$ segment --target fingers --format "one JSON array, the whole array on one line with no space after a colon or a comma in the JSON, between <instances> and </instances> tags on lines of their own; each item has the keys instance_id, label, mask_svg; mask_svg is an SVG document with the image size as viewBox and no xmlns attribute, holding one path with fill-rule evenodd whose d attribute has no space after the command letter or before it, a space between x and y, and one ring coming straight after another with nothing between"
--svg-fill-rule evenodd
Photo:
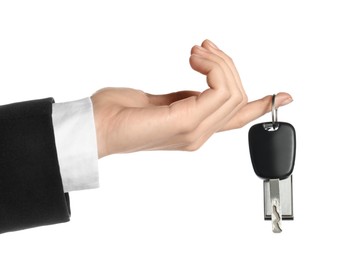
<instances>
[{"instance_id":1,"label":"fingers","mask_svg":"<svg viewBox=\"0 0 347 260\"><path fill-rule=\"evenodd\" d=\"M229 120L221 130L222 131L240 128L244 126L254 120L258 118L271 111L272 101L272 94L261 99L251 102L250 102L238 111L236 115ZM276 95L275 104L276 108L286 105L292 102L292 97L287 93L281 92Z\"/></svg>"},{"instance_id":2,"label":"fingers","mask_svg":"<svg viewBox=\"0 0 347 260\"><path fill-rule=\"evenodd\" d=\"M202 46L193 46L191 53L193 58L195 54L206 59L214 63L216 68L215 69L219 68L224 77L223 85L219 84L222 82L217 82L218 78L214 78L215 74L208 74L209 71L203 71L203 68L196 66L201 64L195 64L191 58L191 64L192 68L207 76L207 80L210 88L215 89L221 89L226 88L230 94L238 94L239 89L237 85L236 79L232 70L236 71L236 68L232 69L229 65L226 59L225 55L220 55L220 51L212 47L212 43L210 44L206 44L205 40L203 44ZM203 45L207 45L209 48L204 47Z\"/></svg>"},{"instance_id":3,"label":"fingers","mask_svg":"<svg viewBox=\"0 0 347 260\"><path fill-rule=\"evenodd\" d=\"M215 44L208 40L204 40L201 46L205 48L215 54L222 58L230 70L232 75L236 82L236 86L237 86L242 95L244 100L248 99L247 98L247 96L242 85L240 77L238 72L231 58L216 46Z\"/></svg>"},{"instance_id":4,"label":"fingers","mask_svg":"<svg viewBox=\"0 0 347 260\"><path fill-rule=\"evenodd\" d=\"M206 76L209 88L201 93L189 91L185 91L163 95L149 95L150 104L169 107L162 107L162 112L168 115L165 120L168 124L168 128L162 129L161 133L165 133L165 129L168 130L172 138L161 144L161 149L177 149L193 151L201 147L215 132L239 128L258 118L271 110L272 96L267 96L259 100L247 103L247 96L242 85L240 77L231 58L215 46L212 42L205 40L201 46L194 46L191 51L190 63L192 68ZM279 93L276 97L276 107L282 106L289 103L293 100L290 95L286 93ZM158 123L158 120L152 123Z\"/></svg>"},{"instance_id":5,"label":"fingers","mask_svg":"<svg viewBox=\"0 0 347 260\"><path fill-rule=\"evenodd\" d=\"M192 68L206 76L209 88L204 91L197 97L184 99L172 104L170 113L176 121L179 119L180 131L176 132L176 136L180 136L182 147L186 150L196 150L213 134L223 128L230 118L236 114L238 110L247 103L247 98L242 87L238 74L235 67L230 58L218 49L212 50L215 47L209 42L205 41L203 45L211 44L207 47L199 46L194 46L191 52L190 63Z\"/></svg>"},{"instance_id":6,"label":"fingers","mask_svg":"<svg viewBox=\"0 0 347 260\"><path fill-rule=\"evenodd\" d=\"M186 100L188 102L183 102L177 103L177 108L181 110L181 106L186 106L184 109L195 112L192 114L186 114L200 122L213 114L227 103L233 108L239 105L243 98L242 94L234 76L229 66L223 57L201 46L194 46L191 52L190 63L192 68L206 76L209 88L202 92L196 99ZM229 111L224 110L224 116L227 116Z\"/></svg>"},{"instance_id":7,"label":"fingers","mask_svg":"<svg viewBox=\"0 0 347 260\"><path fill-rule=\"evenodd\" d=\"M191 96L188 98L179 100L170 105L170 114L173 115L174 120L178 118L183 122L183 131L188 128L189 129L194 128L202 122L206 118L219 109L224 103L230 99L231 94L225 74L222 67L215 61L211 57L212 53L206 53L205 50L197 50L190 56L190 63L193 69L207 76L207 82L210 88L207 89L197 96Z\"/></svg>"}]
</instances>

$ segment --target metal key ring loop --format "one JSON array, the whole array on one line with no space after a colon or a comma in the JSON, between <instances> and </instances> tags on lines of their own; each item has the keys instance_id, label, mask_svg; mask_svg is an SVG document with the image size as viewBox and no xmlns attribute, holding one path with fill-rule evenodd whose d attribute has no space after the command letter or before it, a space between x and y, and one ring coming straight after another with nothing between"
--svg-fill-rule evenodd
<instances>
[{"instance_id":1,"label":"metal key ring loop","mask_svg":"<svg viewBox=\"0 0 347 260\"><path fill-rule=\"evenodd\" d=\"M275 100L276 96L277 95L273 94L272 99L272 109L271 107L272 113L272 123L274 130L275 128L275 124L277 124L277 108L275 106Z\"/></svg>"}]
</instances>

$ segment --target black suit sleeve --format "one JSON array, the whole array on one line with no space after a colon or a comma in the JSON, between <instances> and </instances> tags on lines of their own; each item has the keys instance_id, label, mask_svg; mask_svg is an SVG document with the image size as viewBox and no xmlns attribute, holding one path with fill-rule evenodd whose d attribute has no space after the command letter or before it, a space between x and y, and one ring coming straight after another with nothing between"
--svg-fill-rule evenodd
<instances>
[{"instance_id":1,"label":"black suit sleeve","mask_svg":"<svg viewBox=\"0 0 347 260\"><path fill-rule=\"evenodd\" d=\"M0 106L0 233L65 222L69 221L70 217L70 209L68 193L64 193L61 178L55 143L54 132L52 121L52 103L55 101L51 98L36 100Z\"/></svg>"}]
</instances>

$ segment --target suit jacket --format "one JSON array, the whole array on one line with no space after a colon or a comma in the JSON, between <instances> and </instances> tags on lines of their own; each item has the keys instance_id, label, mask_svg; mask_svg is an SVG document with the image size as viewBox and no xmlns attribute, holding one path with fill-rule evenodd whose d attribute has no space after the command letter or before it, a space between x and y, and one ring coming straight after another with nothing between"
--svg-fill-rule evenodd
<instances>
[{"instance_id":1,"label":"suit jacket","mask_svg":"<svg viewBox=\"0 0 347 260\"><path fill-rule=\"evenodd\" d=\"M55 101L51 98L36 100L0 106L0 233L13 231L45 225L60 223L69 221L70 217L70 209L68 193L64 193L60 174L52 121L52 103Z\"/></svg>"}]
</instances>

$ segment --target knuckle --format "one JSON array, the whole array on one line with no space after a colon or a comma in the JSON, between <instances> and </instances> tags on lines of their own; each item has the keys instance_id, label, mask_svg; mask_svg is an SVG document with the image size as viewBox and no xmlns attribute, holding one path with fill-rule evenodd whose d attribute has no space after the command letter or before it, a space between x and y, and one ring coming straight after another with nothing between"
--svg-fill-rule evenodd
<instances>
[{"instance_id":1,"label":"knuckle","mask_svg":"<svg viewBox=\"0 0 347 260\"><path fill-rule=\"evenodd\" d=\"M247 104L248 102L248 98L246 94L240 91L239 90L236 94L236 102L241 106L243 106Z\"/></svg>"},{"instance_id":2,"label":"knuckle","mask_svg":"<svg viewBox=\"0 0 347 260\"><path fill-rule=\"evenodd\" d=\"M208 134L207 136L205 130L204 131L202 127L199 127L199 128L185 136L184 142L185 144L185 151L195 151L201 148L203 144L207 141L210 135Z\"/></svg>"},{"instance_id":3,"label":"knuckle","mask_svg":"<svg viewBox=\"0 0 347 260\"><path fill-rule=\"evenodd\" d=\"M198 143L194 143L189 145L188 145L184 147L184 151L193 152L198 150L198 149L203 145Z\"/></svg>"},{"instance_id":4,"label":"knuckle","mask_svg":"<svg viewBox=\"0 0 347 260\"><path fill-rule=\"evenodd\" d=\"M188 146L193 145L191 144L195 143L198 138L197 131L191 131L191 132L184 134L182 138L183 139L182 142L186 144Z\"/></svg>"},{"instance_id":5,"label":"knuckle","mask_svg":"<svg viewBox=\"0 0 347 260\"><path fill-rule=\"evenodd\" d=\"M198 149L201 145L198 144L202 142L203 142L201 136L202 138L203 134L202 129L198 127L199 128L196 128L192 131L182 135L181 138L181 143L183 143L186 148L191 151Z\"/></svg>"},{"instance_id":6,"label":"knuckle","mask_svg":"<svg viewBox=\"0 0 347 260\"><path fill-rule=\"evenodd\" d=\"M233 96L229 88L227 87L223 87L219 89L218 89L217 93L219 94L218 99L219 99L221 103L225 103L229 101L232 97Z\"/></svg>"},{"instance_id":7,"label":"knuckle","mask_svg":"<svg viewBox=\"0 0 347 260\"><path fill-rule=\"evenodd\" d=\"M244 103L244 99L242 93L240 91L236 91L232 96L233 96L233 99L235 103L240 105L240 103L241 105L243 101Z\"/></svg>"}]
</instances>

